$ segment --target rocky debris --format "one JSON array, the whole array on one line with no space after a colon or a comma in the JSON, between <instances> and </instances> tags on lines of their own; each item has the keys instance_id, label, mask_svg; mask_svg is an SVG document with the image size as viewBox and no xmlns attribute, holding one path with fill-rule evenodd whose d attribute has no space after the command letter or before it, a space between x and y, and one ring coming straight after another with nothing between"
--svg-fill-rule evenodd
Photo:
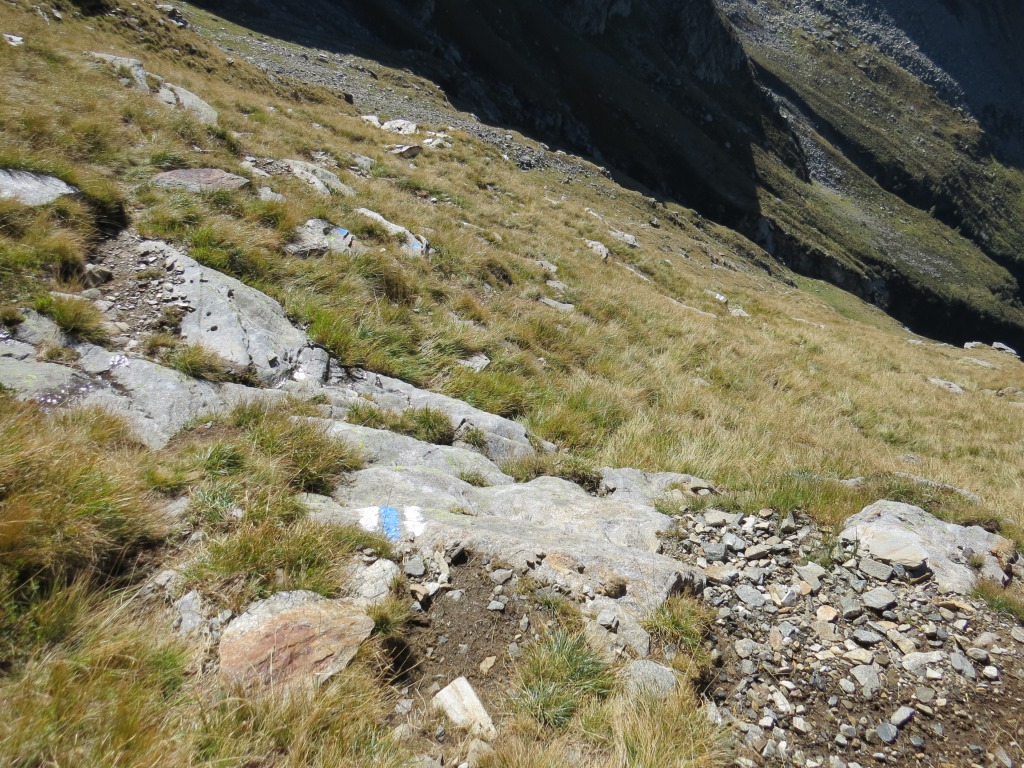
<instances>
[{"instance_id":1,"label":"rocky debris","mask_svg":"<svg viewBox=\"0 0 1024 768\"><path fill-rule=\"evenodd\" d=\"M841 540L855 544L859 553L878 561L896 566L912 574L931 573L939 590L968 595L978 578L978 572L969 564L973 556L981 560L981 576L1006 583L1005 569L1015 558L1015 548L1008 539L975 526L965 527L941 521L918 507L890 501L879 501L847 520L840 535Z\"/></svg>"},{"instance_id":2,"label":"rocky debris","mask_svg":"<svg viewBox=\"0 0 1024 768\"><path fill-rule=\"evenodd\" d=\"M201 168L197 169L181 169L163 172L155 176L152 181L156 186L173 189L182 189L194 193L236 190L246 186L250 183L248 179L216 168Z\"/></svg>"},{"instance_id":3,"label":"rocky debris","mask_svg":"<svg viewBox=\"0 0 1024 768\"><path fill-rule=\"evenodd\" d=\"M280 592L267 599L253 604L225 628L219 643L220 674L225 680L249 685L262 684L286 687L295 684L320 684L346 667L373 630L374 622L366 615L365 603L346 599L329 600L310 591Z\"/></svg>"},{"instance_id":4,"label":"rocky debris","mask_svg":"<svg viewBox=\"0 0 1024 768\"><path fill-rule=\"evenodd\" d=\"M323 219L311 219L296 229L291 242L283 249L290 255L302 258L316 258L325 256L330 253L350 253L354 254L364 251L349 231Z\"/></svg>"},{"instance_id":5,"label":"rocky debris","mask_svg":"<svg viewBox=\"0 0 1024 768\"><path fill-rule=\"evenodd\" d=\"M915 572L898 562L886 562L853 540L842 540L837 548L827 543L813 525L766 510L756 515L705 512L679 516L679 528L664 538L666 552L684 562L707 562L703 555L713 543L727 543L725 562L706 565L705 601L717 608L716 645L723 659L709 690L723 719L740 733L742 764L818 766L908 764L922 751L938 762L957 764L965 744L988 743L987 722L965 714L975 696L1007 702L1022 694L1019 688L1006 686L1006 669L1022 669L1021 643L1012 637L1012 621L986 611L982 605L951 596L941 583L924 571ZM916 514L905 521L906 526L926 528ZM984 664L996 667L986 678ZM806 560L822 556L822 564Z\"/></svg>"},{"instance_id":6,"label":"rocky debris","mask_svg":"<svg viewBox=\"0 0 1024 768\"><path fill-rule=\"evenodd\" d=\"M485 740L492 741L498 736L489 714L484 707L472 686L464 676L455 680L436 694L433 699L433 706L444 714L455 726L466 730L471 734Z\"/></svg>"},{"instance_id":7,"label":"rocky debris","mask_svg":"<svg viewBox=\"0 0 1024 768\"><path fill-rule=\"evenodd\" d=\"M955 383L943 380L939 378L931 377L927 381L937 386L941 387L954 394L960 395L965 393L963 387Z\"/></svg>"},{"instance_id":8,"label":"rocky debris","mask_svg":"<svg viewBox=\"0 0 1024 768\"><path fill-rule=\"evenodd\" d=\"M408 255L414 257L425 257L430 253L429 243L426 238L420 235L415 235L406 228L389 221L379 214L366 208L356 208L354 212L377 223L392 237L402 240L401 249Z\"/></svg>"},{"instance_id":9,"label":"rocky debris","mask_svg":"<svg viewBox=\"0 0 1024 768\"><path fill-rule=\"evenodd\" d=\"M396 581L401 575L401 570L397 564L384 558L378 558L368 565L357 565L347 581L350 585L350 594L354 598L364 601L368 604L374 604L386 599L391 592L392 588Z\"/></svg>"},{"instance_id":10,"label":"rocky debris","mask_svg":"<svg viewBox=\"0 0 1024 768\"><path fill-rule=\"evenodd\" d=\"M25 205L38 206L50 203L64 196L79 194L78 189L55 177L20 170L6 169L0 169L0 199L12 199Z\"/></svg>"}]
</instances>

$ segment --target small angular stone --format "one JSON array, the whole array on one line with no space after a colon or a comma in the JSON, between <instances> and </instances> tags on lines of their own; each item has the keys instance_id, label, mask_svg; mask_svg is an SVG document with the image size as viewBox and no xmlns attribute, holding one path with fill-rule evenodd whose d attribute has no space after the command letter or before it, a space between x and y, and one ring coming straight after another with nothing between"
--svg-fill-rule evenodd
<instances>
[{"instance_id":1,"label":"small angular stone","mask_svg":"<svg viewBox=\"0 0 1024 768\"><path fill-rule=\"evenodd\" d=\"M915 711L913 708L902 706L890 717L890 723L891 723L898 728L902 728L915 716Z\"/></svg>"},{"instance_id":2,"label":"small angular stone","mask_svg":"<svg viewBox=\"0 0 1024 768\"><path fill-rule=\"evenodd\" d=\"M891 744L895 742L898 736L898 729L890 723L883 723L877 727L876 732L879 738L886 744Z\"/></svg>"},{"instance_id":3,"label":"small angular stone","mask_svg":"<svg viewBox=\"0 0 1024 768\"><path fill-rule=\"evenodd\" d=\"M868 592L862 595L863 604L872 610L879 612L890 610L895 607L897 603L896 596L888 589L883 587L879 587Z\"/></svg>"}]
</instances>

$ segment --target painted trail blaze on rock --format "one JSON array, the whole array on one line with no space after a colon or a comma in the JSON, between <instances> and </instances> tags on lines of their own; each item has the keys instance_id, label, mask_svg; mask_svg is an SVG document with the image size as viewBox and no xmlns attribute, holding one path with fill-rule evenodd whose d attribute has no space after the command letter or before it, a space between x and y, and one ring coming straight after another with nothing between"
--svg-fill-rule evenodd
<instances>
[{"instance_id":1,"label":"painted trail blaze on rock","mask_svg":"<svg viewBox=\"0 0 1024 768\"><path fill-rule=\"evenodd\" d=\"M425 523L423 511L420 507L410 506L401 510L388 504L374 507L368 507L358 510L360 526L369 532L380 531L391 541L396 542L406 534L414 538L422 535L425 530Z\"/></svg>"}]
</instances>

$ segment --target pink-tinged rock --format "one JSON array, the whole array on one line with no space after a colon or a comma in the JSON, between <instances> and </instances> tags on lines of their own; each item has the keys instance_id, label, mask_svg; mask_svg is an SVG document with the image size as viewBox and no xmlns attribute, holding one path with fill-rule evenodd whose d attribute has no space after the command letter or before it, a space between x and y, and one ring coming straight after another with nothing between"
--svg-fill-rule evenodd
<instances>
[{"instance_id":1,"label":"pink-tinged rock","mask_svg":"<svg viewBox=\"0 0 1024 768\"><path fill-rule=\"evenodd\" d=\"M175 189L182 189L196 193L210 191L236 190L249 184L249 179L214 168L200 168L198 169L182 169L165 172L154 177L153 183L158 186Z\"/></svg>"},{"instance_id":2,"label":"pink-tinged rock","mask_svg":"<svg viewBox=\"0 0 1024 768\"><path fill-rule=\"evenodd\" d=\"M319 684L346 668L373 630L374 622L366 615L364 602L350 600L330 600L311 592L297 591L276 594L270 598L253 604L224 630L219 647L221 676L228 682L241 682L246 685L269 684L276 686L299 684Z\"/></svg>"}]
</instances>

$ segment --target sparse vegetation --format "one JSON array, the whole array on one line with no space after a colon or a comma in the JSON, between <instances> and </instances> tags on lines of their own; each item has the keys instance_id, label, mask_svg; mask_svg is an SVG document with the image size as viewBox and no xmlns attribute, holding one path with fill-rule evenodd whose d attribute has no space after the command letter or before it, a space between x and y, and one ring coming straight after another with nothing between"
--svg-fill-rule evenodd
<instances>
[{"instance_id":1,"label":"sparse vegetation","mask_svg":"<svg viewBox=\"0 0 1024 768\"><path fill-rule=\"evenodd\" d=\"M987 604L992 610L1012 617L1020 623L1024 625L1024 595L1018 585L1012 585L1008 588L1004 588L994 581L979 578L976 583L973 594Z\"/></svg>"},{"instance_id":2,"label":"sparse vegetation","mask_svg":"<svg viewBox=\"0 0 1024 768\"><path fill-rule=\"evenodd\" d=\"M414 408L399 412L379 408L371 404L356 403L348 408L347 420L353 423L377 429L384 429L407 435L422 441L442 445L452 445L455 439L455 430L448 415L441 411L427 407Z\"/></svg>"},{"instance_id":3,"label":"sparse vegetation","mask_svg":"<svg viewBox=\"0 0 1024 768\"><path fill-rule=\"evenodd\" d=\"M9 305L0 305L0 324L9 329L13 328L25 321L25 317L19 311L16 307Z\"/></svg>"},{"instance_id":4,"label":"sparse vegetation","mask_svg":"<svg viewBox=\"0 0 1024 768\"><path fill-rule=\"evenodd\" d=\"M161 357L162 363L190 377L216 382L241 379L244 373L235 365L200 344L193 344L181 343L174 346Z\"/></svg>"},{"instance_id":5,"label":"sparse vegetation","mask_svg":"<svg viewBox=\"0 0 1024 768\"><path fill-rule=\"evenodd\" d=\"M76 339L97 344L104 344L109 339L102 313L95 305L85 300L60 296L44 295L37 298L34 306L37 311L50 317L63 332Z\"/></svg>"},{"instance_id":6,"label":"sparse vegetation","mask_svg":"<svg viewBox=\"0 0 1024 768\"><path fill-rule=\"evenodd\" d=\"M674 596L665 601L654 613L643 622L644 627L656 642L681 652L687 661L698 659L706 664L707 651L705 641L715 618L715 612L707 605L692 598L680 596Z\"/></svg>"},{"instance_id":7,"label":"sparse vegetation","mask_svg":"<svg viewBox=\"0 0 1024 768\"><path fill-rule=\"evenodd\" d=\"M511 461L502 468L521 483L549 474L599 492L599 466L692 472L723 486L722 496L684 499L690 513L711 505L738 511L797 511L828 527L880 497L909 501L951 520L993 519L1019 541L1024 519L1022 412L983 392L1019 385L1020 365L988 352L997 369L972 366L958 349L909 343L906 330L846 293L807 278L790 285L749 268L765 259L750 243L670 202L658 213L662 227L643 227L636 250L617 246L607 264L594 259L583 240L609 238L587 206L623 227L650 221L649 202L594 175L581 184L550 168L523 173L491 147L455 130L450 150L423 153L413 168L384 154L389 137L364 124L335 94L270 80L240 57L232 64L192 32L159 23L151 7L47 25L25 1L0 8L2 27L24 29L30 45L0 47L7 99L0 100L0 166L54 173L84 192L36 209L0 200L0 325L13 329L34 306L75 340L105 342L103 315L91 303L49 294L79 289L86 255L100 234L124 226L126 208L143 236L169 239L201 262L272 294L344 366L359 366L448 394L521 422L531 435L558 443L560 452ZM146 621L133 589L185 540L167 537L160 506L188 496L182 525L194 533L184 585L220 607L235 609L285 588L339 595L352 554L368 547L386 557L389 543L360 529L316 525L296 495L331 492L363 459L317 420L325 401L254 399L222 417L205 417L163 451L145 451L119 420L97 410L49 414L0 394L0 696L9 710L0 730L0 763L15 765L400 765L409 756L391 741L389 692L361 663L318 690L266 695L226 689L202 674L192 643ZM714 765L724 762L721 731L709 723L690 687L658 705L614 690L614 670L585 645L578 605L520 580L543 640L525 648L510 718L493 765L564 767L572 755L615 766ZM242 156L309 157L312 150L329 151L365 205L431 239L432 259L406 259L388 233L352 212L352 201L316 195L299 178L273 177L285 202L264 202L248 191L193 196L148 185L156 171L205 164L239 172ZM838 201L759 157L763 173L780 193L762 204L802 236L848 254L877 248L859 217L882 197L866 183L855 202ZM87 66L82 49L134 51L144 45L147 67L204 95L222 112L215 131L120 84L112 71ZM694 601L675 597L646 621L656 647L682 672L703 668L709 613ZM487 447L484 433L427 407L399 413L358 403L348 420L439 444ZM143 352L187 374L212 381L237 380L246 373L177 337L178 310L168 309ZM362 256L299 260L280 255L295 226L316 215L345 226L375 247ZM953 255L951 264L967 267L975 254L945 228L900 205L908 222L895 242ZM409 602L396 596L370 610L380 643L400 643L409 632ZM536 260L555 261L577 307L561 315L535 301L548 291ZM1017 593L982 583L977 594L998 611L1024 616ZM983 504L894 474L904 470L981 493ZM956 400L926 381L937 374L964 382L971 395ZM376 156L369 178L351 177L345 169L353 153ZM753 318L731 318L705 290L724 292ZM492 363L477 373L457 363L483 351ZM709 254L726 252L742 269L714 269ZM983 269L971 278L1000 288L1000 275ZM460 479L483 488L486 476L467 469ZM824 538L819 559L830 566L834 542ZM559 206L547 201L552 189L566 190ZM993 235L1013 244L1009 224Z\"/></svg>"}]
</instances>

